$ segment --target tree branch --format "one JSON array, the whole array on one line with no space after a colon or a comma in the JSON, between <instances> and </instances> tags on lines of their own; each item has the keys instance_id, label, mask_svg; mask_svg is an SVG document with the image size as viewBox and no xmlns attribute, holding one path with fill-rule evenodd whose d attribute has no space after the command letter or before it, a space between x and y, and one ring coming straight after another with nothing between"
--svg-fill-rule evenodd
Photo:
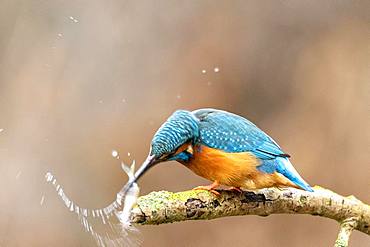
<instances>
[{"instance_id":1,"label":"tree branch","mask_svg":"<svg viewBox=\"0 0 370 247\"><path fill-rule=\"evenodd\" d=\"M346 219L341 223L340 228L336 242L334 247L347 247L349 242L349 238L353 230L356 226L358 223L359 218L357 217L353 217Z\"/></svg>"},{"instance_id":2,"label":"tree branch","mask_svg":"<svg viewBox=\"0 0 370 247\"><path fill-rule=\"evenodd\" d=\"M144 225L154 225L189 220L206 220L229 216L248 215L252 215L267 216L271 214L309 214L334 219L340 223L341 227L335 247L347 246L349 237L353 229L355 229L364 233L370 235L370 206L353 197L355 196L344 197L326 189L316 186L314 193L291 188L287 188L282 190L274 188L264 189L253 191L245 191L241 193L234 191L219 190L221 195L217 196L207 191L194 190L175 193L165 191L153 192L149 194L138 198L137 205L132 211L131 218L132 223Z\"/></svg>"}]
</instances>

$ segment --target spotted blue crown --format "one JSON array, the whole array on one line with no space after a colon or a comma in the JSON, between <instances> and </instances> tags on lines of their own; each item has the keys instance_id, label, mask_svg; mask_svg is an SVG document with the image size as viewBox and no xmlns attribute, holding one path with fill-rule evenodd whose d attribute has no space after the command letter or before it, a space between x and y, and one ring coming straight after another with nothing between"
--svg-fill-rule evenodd
<instances>
[{"instance_id":1,"label":"spotted blue crown","mask_svg":"<svg viewBox=\"0 0 370 247\"><path fill-rule=\"evenodd\" d=\"M171 115L168 119L158 130L154 136L151 144L152 148L151 151L151 155L157 157L176 151L176 149L188 141L192 141L196 140L199 136L199 127L198 123L199 121L190 111L182 110L178 110Z\"/></svg>"}]
</instances>

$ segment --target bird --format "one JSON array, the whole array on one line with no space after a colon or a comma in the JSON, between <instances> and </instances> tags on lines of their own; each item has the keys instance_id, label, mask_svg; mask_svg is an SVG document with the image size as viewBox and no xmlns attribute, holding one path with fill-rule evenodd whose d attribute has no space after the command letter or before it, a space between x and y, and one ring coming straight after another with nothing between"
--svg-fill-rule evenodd
<instances>
[{"instance_id":1,"label":"bird","mask_svg":"<svg viewBox=\"0 0 370 247\"><path fill-rule=\"evenodd\" d=\"M198 190L206 190L218 195L217 189L220 185L229 186L234 190L241 191L241 188L252 190L273 187L281 188L286 187L292 187L307 191L313 192L312 188L299 174L293 166L289 159L290 155L283 151L273 139L249 120L239 115L227 111L209 108L191 111L185 110L177 110L162 124L153 137L149 154L142 165L135 174L134 178L127 184L126 189L135 182L153 166L168 161L177 161L201 177L211 181L211 185L194 187Z\"/></svg>"}]
</instances>

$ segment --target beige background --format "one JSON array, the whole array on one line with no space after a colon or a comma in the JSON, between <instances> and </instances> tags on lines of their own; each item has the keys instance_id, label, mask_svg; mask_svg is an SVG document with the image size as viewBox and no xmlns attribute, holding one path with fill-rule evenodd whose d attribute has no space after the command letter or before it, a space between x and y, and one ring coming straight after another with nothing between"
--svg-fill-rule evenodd
<instances>
[{"instance_id":1,"label":"beige background","mask_svg":"<svg viewBox=\"0 0 370 247\"><path fill-rule=\"evenodd\" d=\"M83 231L75 216L66 210L52 188L45 183L43 176L48 169L55 173L69 195L79 203L87 207L101 207L112 201L116 193L126 180L117 161L110 155L113 149L118 150L123 160L128 163L134 158L140 163L146 156L151 138L158 127L175 109L220 108L246 116L267 132L291 155L296 168L308 182L332 189L344 195L355 194L359 199L370 202L370 131L369 102L370 96L369 1L126 1L122 0L100 1L95 0L83 1L0 0L0 128L4 129L0 134L0 246L95 246L92 237ZM332 246L339 228L334 221L312 216L275 215L268 217L239 217L199 222L190 222L141 228L145 246ZM174 162L155 167L141 181L142 194L155 190L179 191L208 183ZM355 231L351 240L352 246L369 246L369 237ZM42 207L39 202L44 194L45 199ZM214 67L221 69L218 73L213 72Z\"/></svg>"}]
</instances>

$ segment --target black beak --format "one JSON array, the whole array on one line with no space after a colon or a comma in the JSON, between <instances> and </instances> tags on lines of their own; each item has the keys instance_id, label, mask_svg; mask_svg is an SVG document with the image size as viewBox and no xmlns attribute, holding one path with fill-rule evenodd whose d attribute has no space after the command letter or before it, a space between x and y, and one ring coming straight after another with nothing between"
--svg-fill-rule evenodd
<instances>
[{"instance_id":1,"label":"black beak","mask_svg":"<svg viewBox=\"0 0 370 247\"><path fill-rule=\"evenodd\" d=\"M141 166L136 172L135 174L135 178L133 179L133 183L135 182L145 173L152 167L156 164L158 164L160 161L156 159L154 155L148 155L148 156Z\"/></svg>"},{"instance_id":2,"label":"black beak","mask_svg":"<svg viewBox=\"0 0 370 247\"><path fill-rule=\"evenodd\" d=\"M160 162L154 155L148 155L148 156L141 166L136 172L134 177L129 180L122 190L123 194L126 194L133 184L137 182L139 178L143 175L152 167Z\"/></svg>"}]
</instances>

